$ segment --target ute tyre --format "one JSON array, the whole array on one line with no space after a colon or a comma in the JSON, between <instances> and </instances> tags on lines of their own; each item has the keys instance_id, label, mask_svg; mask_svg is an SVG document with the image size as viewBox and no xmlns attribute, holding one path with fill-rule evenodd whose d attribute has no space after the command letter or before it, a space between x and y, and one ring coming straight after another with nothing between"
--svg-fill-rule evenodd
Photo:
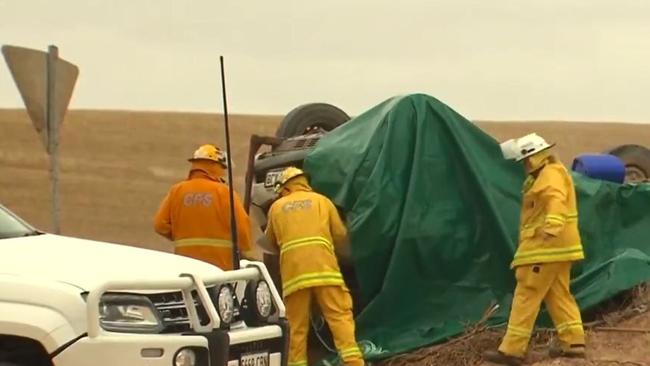
<instances>
[{"instance_id":1,"label":"ute tyre","mask_svg":"<svg viewBox=\"0 0 650 366\"><path fill-rule=\"evenodd\" d=\"M607 153L617 157L622 160L626 168L625 182L637 183L650 180L650 150L643 146L631 144L618 146Z\"/></svg>"},{"instance_id":2,"label":"ute tyre","mask_svg":"<svg viewBox=\"0 0 650 366\"><path fill-rule=\"evenodd\" d=\"M285 138L306 134L320 130L325 131L330 131L351 119L345 112L333 105L325 103L310 103L298 106L289 112L282 121L276 132L276 137Z\"/></svg>"}]
</instances>

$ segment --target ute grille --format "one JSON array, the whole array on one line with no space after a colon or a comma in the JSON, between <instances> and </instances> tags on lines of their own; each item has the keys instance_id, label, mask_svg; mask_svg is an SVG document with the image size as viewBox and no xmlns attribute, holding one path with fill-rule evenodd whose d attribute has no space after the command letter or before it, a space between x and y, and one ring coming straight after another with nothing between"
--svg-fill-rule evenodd
<instances>
[{"instance_id":1,"label":"ute grille","mask_svg":"<svg viewBox=\"0 0 650 366\"><path fill-rule=\"evenodd\" d=\"M181 333L191 331L192 329L189 319L189 314L183 298L182 292L179 291L175 292L153 294L147 295L158 311L163 321L164 327L161 333ZM199 318L202 325L208 324L209 320L206 312L203 306L199 303L197 293L193 290L192 294Z\"/></svg>"}]
</instances>

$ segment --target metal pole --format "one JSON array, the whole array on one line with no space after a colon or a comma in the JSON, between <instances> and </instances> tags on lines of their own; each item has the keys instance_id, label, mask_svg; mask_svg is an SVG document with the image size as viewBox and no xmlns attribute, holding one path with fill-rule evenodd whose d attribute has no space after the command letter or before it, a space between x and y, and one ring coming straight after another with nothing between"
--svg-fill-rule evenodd
<instances>
[{"instance_id":1,"label":"metal pole","mask_svg":"<svg viewBox=\"0 0 650 366\"><path fill-rule=\"evenodd\" d=\"M220 56L221 77L222 85L225 131L228 172L229 198L230 200L230 215L232 246L233 269L240 269L239 265L240 257L238 244L237 229L234 204L234 188L232 173L231 151L230 146L230 137L227 104L224 67L223 56Z\"/></svg>"},{"instance_id":2,"label":"metal pole","mask_svg":"<svg viewBox=\"0 0 650 366\"><path fill-rule=\"evenodd\" d=\"M55 107L56 69L56 65L58 58L58 48L53 45L48 46L47 69L47 87L46 110L46 115L48 139L48 153L50 157L50 168L52 211L52 218L53 232L60 235L59 210L58 183L59 178L58 175L59 171L58 167L59 123L56 119L57 115Z\"/></svg>"}]
</instances>

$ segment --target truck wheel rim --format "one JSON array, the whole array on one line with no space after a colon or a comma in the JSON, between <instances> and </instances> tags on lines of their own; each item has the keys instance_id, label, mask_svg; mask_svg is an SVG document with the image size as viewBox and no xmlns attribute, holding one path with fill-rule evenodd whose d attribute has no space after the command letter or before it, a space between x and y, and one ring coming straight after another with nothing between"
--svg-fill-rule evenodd
<instances>
[{"instance_id":1,"label":"truck wheel rim","mask_svg":"<svg viewBox=\"0 0 650 366\"><path fill-rule=\"evenodd\" d=\"M625 167L625 181L627 182L636 183L645 181L649 178L648 177L645 172L638 167L634 165L629 165Z\"/></svg>"}]
</instances>

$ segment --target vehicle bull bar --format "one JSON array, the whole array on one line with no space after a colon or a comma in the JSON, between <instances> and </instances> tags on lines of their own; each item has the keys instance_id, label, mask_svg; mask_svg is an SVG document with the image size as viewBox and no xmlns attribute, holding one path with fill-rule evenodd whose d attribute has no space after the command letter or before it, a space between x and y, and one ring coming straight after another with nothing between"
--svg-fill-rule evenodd
<instances>
[{"instance_id":1,"label":"vehicle bull bar","mask_svg":"<svg viewBox=\"0 0 650 366\"><path fill-rule=\"evenodd\" d=\"M89 338L95 338L106 332L101 328L99 319L100 315L99 308L102 296L108 291L133 291L166 290L177 289L182 291L190 322L194 330L200 332L208 332L214 329L219 329L221 321L217 311L207 292L206 285L216 285L222 283L260 279L265 280L269 285L278 317L285 318L285 307L266 267L262 263L242 260L241 264L242 268L237 270L218 272L203 278L195 274L180 273L179 277L163 279L145 278L129 280L108 281L90 291L86 299L87 303L87 326ZM199 298L210 320L208 324L202 326L193 302L192 290L196 290Z\"/></svg>"}]
</instances>

